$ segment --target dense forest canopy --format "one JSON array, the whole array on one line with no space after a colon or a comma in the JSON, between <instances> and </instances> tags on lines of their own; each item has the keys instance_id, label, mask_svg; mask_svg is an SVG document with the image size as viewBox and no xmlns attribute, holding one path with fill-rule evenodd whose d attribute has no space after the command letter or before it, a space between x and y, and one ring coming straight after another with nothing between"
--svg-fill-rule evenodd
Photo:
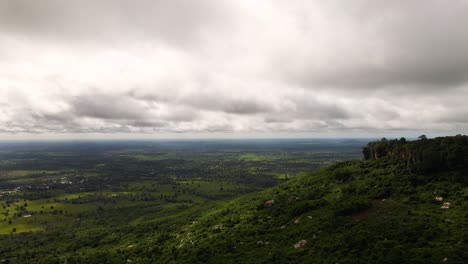
<instances>
[{"instance_id":1,"label":"dense forest canopy","mask_svg":"<svg viewBox=\"0 0 468 264\"><path fill-rule=\"evenodd\" d=\"M367 160L371 159L376 160L383 158L389 158L393 160L405 162L408 166L416 170L427 172L435 170L457 169L468 171L468 136L459 135L451 137L439 137L432 139L428 139L423 134L418 140L408 141L405 138L390 140L384 138L379 141L369 143L363 150L364 158Z\"/></svg>"}]
</instances>

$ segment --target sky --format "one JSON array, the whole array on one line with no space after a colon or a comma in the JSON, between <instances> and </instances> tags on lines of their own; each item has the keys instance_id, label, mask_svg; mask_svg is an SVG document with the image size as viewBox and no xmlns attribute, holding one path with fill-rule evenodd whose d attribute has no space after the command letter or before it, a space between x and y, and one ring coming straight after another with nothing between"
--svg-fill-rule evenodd
<instances>
[{"instance_id":1,"label":"sky","mask_svg":"<svg viewBox=\"0 0 468 264\"><path fill-rule=\"evenodd\" d=\"M468 0L356 0L350 1L328 0L135 0L87 0L73 1L51 0L0 0L0 139L129 138L221 138L264 137L368 137L467 134L468 127Z\"/></svg>"}]
</instances>

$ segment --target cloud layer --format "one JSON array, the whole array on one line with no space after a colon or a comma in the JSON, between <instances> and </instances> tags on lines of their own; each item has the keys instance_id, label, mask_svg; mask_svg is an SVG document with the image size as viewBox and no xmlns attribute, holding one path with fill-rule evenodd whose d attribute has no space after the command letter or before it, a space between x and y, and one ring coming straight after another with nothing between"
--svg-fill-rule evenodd
<instances>
[{"instance_id":1,"label":"cloud layer","mask_svg":"<svg viewBox=\"0 0 468 264\"><path fill-rule=\"evenodd\" d=\"M87 0L71 2L56 0L33 1L21 0L5 0L0 2L0 135L39 134L43 135L96 133L137 135L170 133L195 135L199 133L295 133L304 132L325 136L332 132L354 136L371 131L382 134L394 131L437 131L445 133L466 133L468 124L466 99L468 92L468 1L406 1L360 0L351 2L335 1L277 1L217 0L133 1Z\"/></svg>"}]
</instances>

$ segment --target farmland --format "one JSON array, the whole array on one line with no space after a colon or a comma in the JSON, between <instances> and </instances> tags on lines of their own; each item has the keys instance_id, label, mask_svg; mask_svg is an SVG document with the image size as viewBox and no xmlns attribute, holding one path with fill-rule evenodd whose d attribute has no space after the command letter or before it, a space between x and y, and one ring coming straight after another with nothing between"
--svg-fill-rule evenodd
<instances>
[{"instance_id":1,"label":"farmland","mask_svg":"<svg viewBox=\"0 0 468 264\"><path fill-rule=\"evenodd\" d=\"M103 142L58 142L23 144L3 143L0 155L0 189L1 193L0 222L0 234L5 235L32 232L50 232L66 227L71 228L100 223L107 225L121 225L123 219L114 216L126 211L125 222L138 223L148 218L148 212L170 218L187 212L187 208L203 208L219 201L273 186L301 174L340 160L356 159L360 157L360 148L363 143L358 141L334 141L318 140L311 142L304 140L278 140L232 141L221 141Z\"/></svg>"}]
</instances>

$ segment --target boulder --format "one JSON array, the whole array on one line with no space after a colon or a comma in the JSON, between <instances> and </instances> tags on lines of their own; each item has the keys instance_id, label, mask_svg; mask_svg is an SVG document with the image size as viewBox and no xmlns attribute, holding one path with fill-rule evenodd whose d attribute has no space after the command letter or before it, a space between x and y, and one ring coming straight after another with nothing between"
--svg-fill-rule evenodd
<instances>
[{"instance_id":1,"label":"boulder","mask_svg":"<svg viewBox=\"0 0 468 264\"><path fill-rule=\"evenodd\" d=\"M274 205L275 201L273 200L269 200L265 202L264 203L264 207L272 207Z\"/></svg>"},{"instance_id":2,"label":"boulder","mask_svg":"<svg viewBox=\"0 0 468 264\"><path fill-rule=\"evenodd\" d=\"M300 240L300 241L295 244L294 243L294 248L297 249L305 248L308 244L307 240Z\"/></svg>"}]
</instances>

